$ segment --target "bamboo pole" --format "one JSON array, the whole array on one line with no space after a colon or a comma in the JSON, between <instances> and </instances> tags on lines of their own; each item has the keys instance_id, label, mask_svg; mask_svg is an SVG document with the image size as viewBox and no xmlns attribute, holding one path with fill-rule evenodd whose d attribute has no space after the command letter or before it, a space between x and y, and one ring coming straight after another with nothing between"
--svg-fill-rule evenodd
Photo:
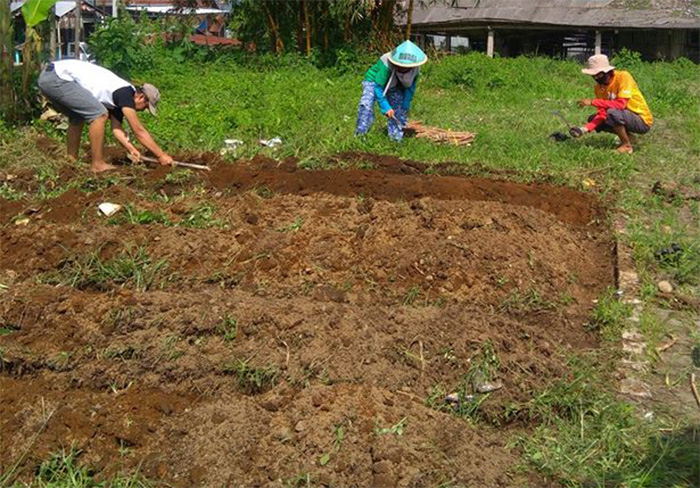
<instances>
[{"instance_id":1,"label":"bamboo pole","mask_svg":"<svg viewBox=\"0 0 700 488\"><path fill-rule=\"evenodd\" d=\"M75 24L74 29L74 55L75 59L80 59L80 40L82 36L82 0L76 0L76 5L74 13Z\"/></svg>"}]
</instances>

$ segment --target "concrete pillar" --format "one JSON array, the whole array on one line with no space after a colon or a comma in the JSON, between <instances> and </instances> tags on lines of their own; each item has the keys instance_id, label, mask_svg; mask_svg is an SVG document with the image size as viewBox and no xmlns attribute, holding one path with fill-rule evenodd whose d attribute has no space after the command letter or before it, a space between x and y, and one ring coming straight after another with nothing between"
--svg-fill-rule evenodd
<instances>
[{"instance_id":1,"label":"concrete pillar","mask_svg":"<svg viewBox=\"0 0 700 488\"><path fill-rule=\"evenodd\" d=\"M595 54L598 55L602 53L602 32L597 30L595 34Z\"/></svg>"},{"instance_id":2,"label":"concrete pillar","mask_svg":"<svg viewBox=\"0 0 700 488\"><path fill-rule=\"evenodd\" d=\"M445 48L446 52L451 52L452 48L451 50L451 35L447 34L445 36Z\"/></svg>"},{"instance_id":3,"label":"concrete pillar","mask_svg":"<svg viewBox=\"0 0 700 488\"><path fill-rule=\"evenodd\" d=\"M492 57L494 56L494 32L489 26L487 37L487 56Z\"/></svg>"},{"instance_id":4,"label":"concrete pillar","mask_svg":"<svg viewBox=\"0 0 700 488\"><path fill-rule=\"evenodd\" d=\"M672 60L679 58L683 53L683 48L685 41L685 31L677 29L669 32L669 54L668 58Z\"/></svg>"},{"instance_id":5,"label":"concrete pillar","mask_svg":"<svg viewBox=\"0 0 700 488\"><path fill-rule=\"evenodd\" d=\"M119 17L118 16L118 0L112 0L112 16L115 18Z\"/></svg>"}]
</instances>

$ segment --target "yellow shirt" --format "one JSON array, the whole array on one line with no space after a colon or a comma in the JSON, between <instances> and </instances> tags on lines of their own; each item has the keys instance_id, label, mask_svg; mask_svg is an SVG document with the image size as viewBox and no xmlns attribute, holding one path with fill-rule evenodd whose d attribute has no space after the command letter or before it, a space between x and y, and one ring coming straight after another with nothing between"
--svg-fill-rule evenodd
<instances>
[{"instance_id":1,"label":"yellow shirt","mask_svg":"<svg viewBox=\"0 0 700 488\"><path fill-rule=\"evenodd\" d=\"M601 85L596 83L595 89L595 95L597 99L610 100L614 100L618 98L622 98L629 99L626 108L640 116L647 125L651 126L653 122L653 117L649 108L645 100L634 79L630 73L625 71L615 71L612 81L609 85Z\"/></svg>"}]
</instances>

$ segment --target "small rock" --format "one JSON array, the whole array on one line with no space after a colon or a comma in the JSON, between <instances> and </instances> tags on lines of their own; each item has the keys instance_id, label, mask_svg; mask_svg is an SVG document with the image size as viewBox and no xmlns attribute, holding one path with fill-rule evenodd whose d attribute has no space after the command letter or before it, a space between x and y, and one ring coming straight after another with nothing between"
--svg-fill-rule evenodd
<instances>
[{"instance_id":1,"label":"small rock","mask_svg":"<svg viewBox=\"0 0 700 488\"><path fill-rule=\"evenodd\" d=\"M292 434L290 430L286 427L282 426L280 427L274 431L273 436L274 439L281 442L284 442L292 438Z\"/></svg>"},{"instance_id":2,"label":"small rock","mask_svg":"<svg viewBox=\"0 0 700 488\"><path fill-rule=\"evenodd\" d=\"M650 388L647 384L642 381L632 378L625 378L620 385L620 391L622 394L632 396L638 398L645 399L649 399L653 398Z\"/></svg>"},{"instance_id":3,"label":"small rock","mask_svg":"<svg viewBox=\"0 0 700 488\"><path fill-rule=\"evenodd\" d=\"M263 408L268 411L273 412L279 411L278 410L278 405L273 401L269 400L261 403L262 408Z\"/></svg>"},{"instance_id":4,"label":"small rock","mask_svg":"<svg viewBox=\"0 0 700 488\"><path fill-rule=\"evenodd\" d=\"M477 392L482 393L489 393L500 389L504 386L500 380L495 382L485 382L477 384L476 387Z\"/></svg>"},{"instance_id":5,"label":"small rock","mask_svg":"<svg viewBox=\"0 0 700 488\"><path fill-rule=\"evenodd\" d=\"M667 281L662 281L657 284L659 290L664 293L672 293L673 291L673 285Z\"/></svg>"},{"instance_id":6,"label":"small rock","mask_svg":"<svg viewBox=\"0 0 700 488\"><path fill-rule=\"evenodd\" d=\"M302 432L305 428L306 426L304 421L302 420L298 422L297 423L295 426L295 430L298 432Z\"/></svg>"}]
</instances>

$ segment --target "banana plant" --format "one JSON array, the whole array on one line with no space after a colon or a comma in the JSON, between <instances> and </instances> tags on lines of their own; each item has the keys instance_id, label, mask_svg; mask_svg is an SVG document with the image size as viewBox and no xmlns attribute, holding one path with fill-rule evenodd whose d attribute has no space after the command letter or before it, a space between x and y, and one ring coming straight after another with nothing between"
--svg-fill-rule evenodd
<instances>
[{"instance_id":1,"label":"banana plant","mask_svg":"<svg viewBox=\"0 0 700 488\"><path fill-rule=\"evenodd\" d=\"M43 49L43 42L37 26L49 18L51 11L57 0L27 0L23 5L21 11L26 24L25 37L25 42L23 48L23 62L22 73L21 94L20 98L27 106L28 112L32 104L30 95L31 85L35 76L39 69L39 63ZM76 8L80 8L80 0L76 1Z\"/></svg>"}]
</instances>

